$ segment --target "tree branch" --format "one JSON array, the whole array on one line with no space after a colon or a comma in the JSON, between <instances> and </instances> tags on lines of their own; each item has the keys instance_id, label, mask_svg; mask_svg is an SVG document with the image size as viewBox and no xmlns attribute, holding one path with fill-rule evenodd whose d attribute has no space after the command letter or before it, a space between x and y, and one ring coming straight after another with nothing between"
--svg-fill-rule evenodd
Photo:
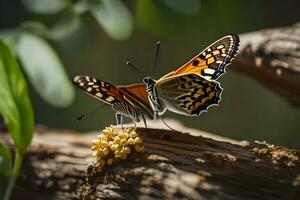
<instances>
[{"instance_id":1,"label":"tree branch","mask_svg":"<svg viewBox=\"0 0 300 200\"><path fill-rule=\"evenodd\" d=\"M262 82L282 96L287 98L292 103L300 107L300 24L295 24L295 25L288 27L267 29L251 33L242 34L240 35L241 43L239 54L233 64L233 68L245 72L251 76Z\"/></svg>"},{"instance_id":2,"label":"tree branch","mask_svg":"<svg viewBox=\"0 0 300 200\"><path fill-rule=\"evenodd\" d=\"M159 129L147 129L141 128L137 131L144 141L145 153L133 153L125 160L106 168L101 172L94 172L92 165L87 166L93 159L89 148L91 140L96 138L97 133L85 134L78 134L70 132L48 130L36 135L34 142L28 153L24 163L21 177L18 181L14 199L18 199L26 197L33 199L45 198L66 199L92 199L96 197L102 199L230 199L294 199L300 195L300 173L299 152L276 146L258 142L254 143L243 142L238 144L214 140L198 135Z\"/></svg>"}]
</instances>

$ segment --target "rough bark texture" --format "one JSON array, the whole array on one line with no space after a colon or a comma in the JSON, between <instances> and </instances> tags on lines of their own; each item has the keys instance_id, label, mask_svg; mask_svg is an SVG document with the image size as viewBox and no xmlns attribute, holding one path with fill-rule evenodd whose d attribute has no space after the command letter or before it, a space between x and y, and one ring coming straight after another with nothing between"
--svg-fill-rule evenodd
<instances>
[{"instance_id":1,"label":"rough bark texture","mask_svg":"<svg viewBox=\"0 0 300 200\"><path fill-rule=\"evenodd\" d=\"M91 164L88 168L88 164L93 161L89 147L91 140L97 138L97 133L77 134L73 132L53 130L40 131L36 136L24 162L22 173L18 181L14 195L14 199L151 199L270 199L300 199L300 173L299 152L263 143L235 142L236 144L216 140L201 136L197 133L192 134L158 129L142 129L137 130L144 141L145 153L132 153L127 159L109 167L104 168L102 172L94 172ZM89 167L88 174L84 173Z\"/></svg>"},{"instance_id":2,"label":"rough bark texture","mask_svg":"<svg viewBox=\"0 0 300 200\"><path fill-rule=\"evenodd\" d=\"M245 72L255 78L262 82L282 96L287 98L290 102L300 107L300 23L290 27L276 28L263 30L251 33L242 34L240 35L241 43L239 54L233 64L233 68Z\"/></svg>"}]
</instances>

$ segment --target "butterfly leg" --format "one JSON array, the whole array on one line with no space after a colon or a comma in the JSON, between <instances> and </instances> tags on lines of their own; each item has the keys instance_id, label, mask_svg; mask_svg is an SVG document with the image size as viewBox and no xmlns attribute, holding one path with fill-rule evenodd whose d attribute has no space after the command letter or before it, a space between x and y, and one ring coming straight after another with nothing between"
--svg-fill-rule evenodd
<instances>
[{"instance_id":1,"label":"butterfly leg","mask_svg":"<svg viewBox=\"0 0 300 200\"><path fill-rule=\"evenodd\" d=\"M118 113L115 114L117 125L121 125L121 126L123 130L123 115Z\"/></svg>"},{"instance_id":2,"label":"butterfly leg","mask_svg":"<svg viewBox=\"0 0 300 200\"><path fill-rule=\"evenodd\" d=\"M133 129L135 129L137 127L137 123L136 125L135 121L132 121L132 122L134 125Z\"/></svg>"},{"instance_id":3,"label":"butterfly leg","mask_svg":"<svg viewBox=\"0 0 300 200\"><path fill-rule=\"evenodd\" d=\"M160 119L164 124L164 125L170 129L171 131L178 132L178 131L174 129L165 122L161 115L158 115Z\"/></svg>"},{"instance_id":4,"label":"butterfly leg","mask_svg":"<svg viewBox=\"0 0 300 200\"><path fill-rule=\"evenodd\" d=\"M143 113L141 113L142 119L144 123L145 127L146 129L147 127L147 125L145 117Z\"/></svg>"}]
</instances>

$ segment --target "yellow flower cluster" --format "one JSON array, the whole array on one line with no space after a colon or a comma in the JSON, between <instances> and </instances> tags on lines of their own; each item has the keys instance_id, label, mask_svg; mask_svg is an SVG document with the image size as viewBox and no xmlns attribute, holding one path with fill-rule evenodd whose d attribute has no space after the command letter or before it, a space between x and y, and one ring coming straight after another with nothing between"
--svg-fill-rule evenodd
<instances>
[{"instance_id":1,"label":"yellow flower cluster","mask_svg":"<svg viewBox=\"0 0 300 200\"><path fill-rule=\"evenodd\" d=\"M133 151L140 152L144 152L144 148L142 139L137 135L135 128L116 130L116 128L112 126L106 127L98 137L98 139L92 141L92 145L91 149L94 151L93 156L96 157L98 163L102 168L105 164L110 165L115 162L119 161L119 159L126 159L128 155Z\"/></svg>"}]
</instances>

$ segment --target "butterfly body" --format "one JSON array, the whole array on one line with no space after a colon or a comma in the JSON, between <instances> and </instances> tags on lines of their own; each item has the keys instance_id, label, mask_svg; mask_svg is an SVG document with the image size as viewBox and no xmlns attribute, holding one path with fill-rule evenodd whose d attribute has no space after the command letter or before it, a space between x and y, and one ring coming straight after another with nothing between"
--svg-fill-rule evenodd
<instances>
[{"instance_id":1,"label":"butterfly body","mask_svg":"<svg viewBox=\"0 0 300 200\"><path fill-rule=\"evenodd\" d=\"M225 67L229 65L237 53L239 44L239 40L238 36L233 34L224 37L218 40L205 49L186 63L176 70L169 73L157 80L150 77L143 78L143 83L121 86L114 86L104 81L99 80L86 76L77 76L72 80L77 86L85 91L90 95L112 106L112 109L116 111L117 124L122 123L122 116L128 117L137 122L143 120L146 127L146 122L145 118L154 119L161 116L167 110L180 114L190 116L199 116L202 112L206 112L208 108L219 103L221 99L222 88L217 80L225 71Z\"/></svg>"},{"instance_id":2,"label":"butterfly body","mask_svg":"<svg viewBox=\"0 0 300 200\"><path fill-rule=\"evenodd\" d=\"M156 85L157 81L150 77L147 77L143 79L143 83L144 82L146 86L146 90L148 93L148 98L151 106L155 114L155 119L157 115L161 115L166 111L166 107L162 100L159 97L159 96Z\"/></svg>"}]
</instances>

